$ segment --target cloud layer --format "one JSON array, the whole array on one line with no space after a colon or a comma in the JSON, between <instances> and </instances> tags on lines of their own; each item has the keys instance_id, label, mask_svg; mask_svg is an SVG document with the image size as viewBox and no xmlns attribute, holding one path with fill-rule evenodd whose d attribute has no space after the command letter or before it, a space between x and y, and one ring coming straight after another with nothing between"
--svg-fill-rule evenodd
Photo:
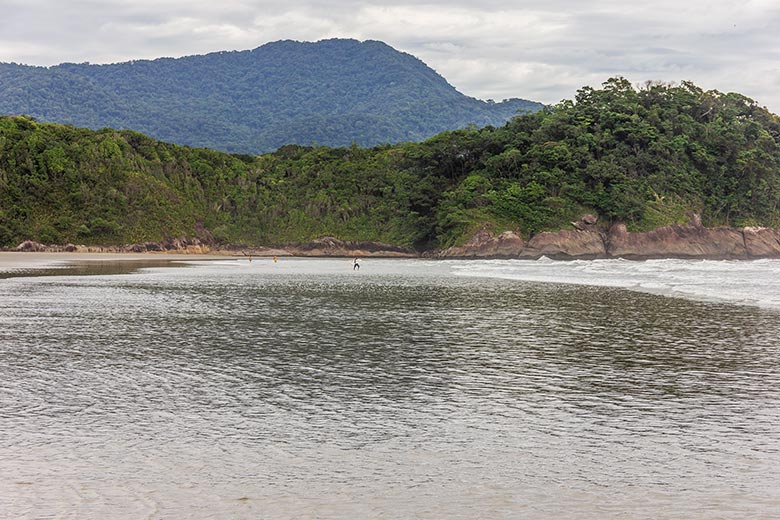
<instances>
[{"instance_id":1,"label":"cloud layer","mask_svg":"<svg viewBox=\"0 0 780 520\"><path fill-rule=\"evenodd\" d=\"M0 61L45 65L70 62L102 63L253 48L280 39L315 41L335 37L380 40L422 59L465 94L484 99L525 98L550 103L573 97L577 89L585 85L597 86L611 76L621 75L637 83L647 80L675 81L690 80L707 89L740 92L780 113L780 4L772 0L657 0L651 3L628 0L514 0L450 1L430 0L421 4L398 0L327 2L320 0L255 1L249 0L87 0L0 0Z\"/></svg>"}]
</instances>

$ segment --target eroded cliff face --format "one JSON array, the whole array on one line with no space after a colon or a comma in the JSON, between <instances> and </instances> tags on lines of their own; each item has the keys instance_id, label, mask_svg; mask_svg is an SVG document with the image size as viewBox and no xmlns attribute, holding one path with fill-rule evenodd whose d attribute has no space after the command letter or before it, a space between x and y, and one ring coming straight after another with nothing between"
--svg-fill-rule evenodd
<instances>
[{"instance_id":1,"label":"eroded cliff face","mask_svg":"<svg viewBox=\"0 0 780 520\"><path fill-rule=\"evenodd\" d=\"M453 247L441 252L440 257L479 258L511 258L536 259L544 256L555 259L586 259L609 258L644 259L667 258L718 259L747 259L780 257L780 230L768 228L739 228L719 227L709 228L702 225L698 215L692 215L690 224L665 226L648 232L629 232L624 224L613 225L607 231L596 228L596 220L590 215L586 215L580 221L571 223L576 229L541 233L524 242L517 234L513 233L513 248L499 251L500 240L487 231L481 231L463 246Z\"/></svg>"}]
</instances>

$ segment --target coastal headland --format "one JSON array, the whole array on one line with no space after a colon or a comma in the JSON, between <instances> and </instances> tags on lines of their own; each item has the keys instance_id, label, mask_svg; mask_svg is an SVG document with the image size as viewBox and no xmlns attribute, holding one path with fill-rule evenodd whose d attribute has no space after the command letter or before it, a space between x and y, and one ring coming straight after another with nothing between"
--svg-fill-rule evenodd
<instances>
[{"instance_id":1,"label":"coastal headland","mask_svg":"<svg viewBox=\"0 0 780 520\"><path fill-rule=\"evenodd\" d=\"M154 257L161 255L189 255L222 257L226 256L285 257L361 257L455 259L487 259L494 258L537 259L543 257L560 260L619 258L633 260L668 258L731 260L766 258L780 258L780 229L758 227L706 227L702 225L700 216L693 214L689 223L664 226L645 232L630 232L623 223L614 224L605 229L598 226L597 218L586 214L569 229L539 233L526 240L513 230L496 234L486 229L479 231L463 244L441 250L425 251L373 241L351 241L330 237L322 237L306 243L273 247L238 245L223 245L208 243L196 238L181 238L125 245L90 246L69 244L63 245L49 245L27 240L10 251L17 253L59 253L65 258L71 253L98 255L108 253L132 258L142 254Z\"/></svg>"},{"instance_id":2,"label":"coastal headland","mask_svg":"<svg viewBox=\"0 0 780 520\"><path fill-rule=\"evenodd\" d=\"M595 216L585 215L577 222L571 222L574 229L539 233L526 241L512 231L506 231L496 236L488 231L480 231L463 245L451 247L435 255L444 258L503 258L536 259L543 257L562 260L620 258L632 260L667 258L725 260L767 258L780 258L780 229L756 227L703 227L699 214L690 215L690 223L664 226L645 232L630 232L623 223L614 224L606 229L598 228Z\"/></svg>"},{"instance_id":3,"label":"coastal headland","mask_svg":"<svg viewBox=\"0 0 780 520\"><path fill-rule=\"evenodd\" d=\"M651 84L637 90L624 78L610 78L600 90L584 86L574 99L541 111L516 116L502 127L473 127L441 133L423 142L407 142L369 148L287 145L257 157L164 143L130 130L93 130L42 122L26 116L0 116L0 246L10 250L41 251L263 255L464 258L758 258L780 256L780 187L780 118L743 96L704 90L690 83L674 86Z\"/></svg>"}]
</instances>

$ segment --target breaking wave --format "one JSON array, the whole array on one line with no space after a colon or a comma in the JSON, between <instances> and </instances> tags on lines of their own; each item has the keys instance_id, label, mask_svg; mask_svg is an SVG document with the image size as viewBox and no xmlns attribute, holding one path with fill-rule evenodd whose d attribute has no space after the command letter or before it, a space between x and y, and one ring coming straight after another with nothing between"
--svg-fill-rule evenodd
<instances>
[{"instance_id":1,"label":"breaking wave","mask_svg":"<svg viewBox=\"0 0 780 520\"><path fill-rule=\"evenodd\" d=\"M780 259L765 259L750 261L723 261L668 259L640 261L631 261L619 259L597 260L554 261L544 257L536 261L524 260L450 261L452 270L456 275L508 279L535 282L572 284L615 287L656 294L708 301L725 302L776 309L780 309Z\"/></svg>"}]
</instances>

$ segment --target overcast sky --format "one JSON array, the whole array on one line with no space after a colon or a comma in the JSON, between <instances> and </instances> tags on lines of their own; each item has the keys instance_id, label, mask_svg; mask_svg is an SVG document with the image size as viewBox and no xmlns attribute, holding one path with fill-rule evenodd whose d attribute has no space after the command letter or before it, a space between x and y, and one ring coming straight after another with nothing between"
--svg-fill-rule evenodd
<instances>
[{"instance_id":1,"label":"overcast sky","mask_svg":"<svg viewBox=\"0 0 780 520\"><path fill-rule=\"evenodd\" d=\"M675 81L691 80L703 88L744 93L776 113L780 112L780 0L451 0L416 3L399 0L329 2L311 0L0 0L0 61L40 65L74 62L104 63L167 56L174 57L223 50L246 50L280 39L310 41L338 37L379 40L422 59L464 94L484 99L524 98L550 103L572 98L582 85L598 86L611 76L621 75L638 84L647 80Z\"/></svg>"}]
</instances>

